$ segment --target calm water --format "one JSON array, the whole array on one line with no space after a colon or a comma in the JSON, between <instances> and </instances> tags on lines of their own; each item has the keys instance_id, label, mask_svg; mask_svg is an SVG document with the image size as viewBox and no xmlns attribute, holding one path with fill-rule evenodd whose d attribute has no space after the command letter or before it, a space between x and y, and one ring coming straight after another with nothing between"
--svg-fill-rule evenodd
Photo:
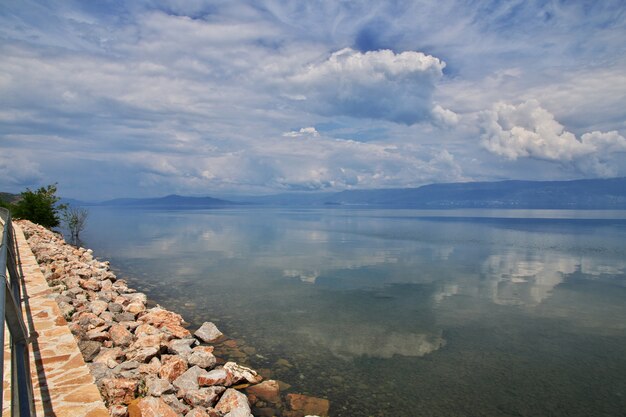
<instances>
[{"instance_id":1,"label":"calm water","mask_svg":"<svg viewBox=\"0 0 626 417\"><path fill-rule=\"evenodd\" d=\"M148 211L93 208L82 240L101 258L111 260L116 272L155 301L182 314L194 327L207 320L214 321L240 347L221 351L223 355L251 365L291 385L293 391L329 398L332 416L626 416L626 212L524 211L473 211L234 209L178 211Z\"/></svg>"}]
</instances>

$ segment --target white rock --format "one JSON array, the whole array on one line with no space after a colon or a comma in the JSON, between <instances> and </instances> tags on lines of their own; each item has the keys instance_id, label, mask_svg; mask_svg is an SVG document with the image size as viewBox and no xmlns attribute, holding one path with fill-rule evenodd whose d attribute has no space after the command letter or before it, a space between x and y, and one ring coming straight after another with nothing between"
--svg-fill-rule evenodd
<instances>
[{"instance_id":1,"label":"white rock","mask_svg":"<svg viewBox=\"0 0 626 417\"><path fill-rule=\"evenodd\" d=\"M215 341L219 339L223 334L217 328L214 323L210 322L204 322L200 328L193 335L201 340L206 343L210 343Z\"/></svg>"}]
</instances>

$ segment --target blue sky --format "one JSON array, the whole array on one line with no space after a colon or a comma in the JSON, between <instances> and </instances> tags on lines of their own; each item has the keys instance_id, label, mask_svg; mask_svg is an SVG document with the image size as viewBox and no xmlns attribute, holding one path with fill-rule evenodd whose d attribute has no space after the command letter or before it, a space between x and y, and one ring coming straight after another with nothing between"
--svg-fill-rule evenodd
<instances>
[{"instance_id":1,"label":"blue sky","mask_svg":"<svg viewBox=\"0 0 626 417\"><path fill-rule=\"evenodd\" d=\"M626 4L622 1L300 1L29 1L5 0L0 3L0 190L11 191L57 182L62 196L94 200L124 196L252 194L414 186L437 182L513 179L566 179L626 176Z\"/></svg>"}]
</instances>

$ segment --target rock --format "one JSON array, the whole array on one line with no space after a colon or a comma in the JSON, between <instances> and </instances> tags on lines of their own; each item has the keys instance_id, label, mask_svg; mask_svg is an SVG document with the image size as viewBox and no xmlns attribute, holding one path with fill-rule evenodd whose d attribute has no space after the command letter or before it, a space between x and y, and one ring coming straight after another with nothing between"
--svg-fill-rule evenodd
<instances>
[{"instance_id":1,"label":"rock","mask_svg":"<svg viewBox=\"0 0 626 417\"><path fill-rule=\"evenodd\" d=\"M173 410L163 399L154 397L147 397L143 398L139 398L131 402L128 407L129 417L179 417L176 411Z\"/></svg>"},{"instance_id":2,"label":"rock","mask_svg":"<svg viewBox=\"0 0 626 417\"><path fill-rule=\"evenodd\" d=\"M250 407L246 396L242 393L232 388L228 388L224 393L220 399L214 409L219 412L227 415L232 412L238 410L242 410L236 412L240 413L244 413L242 415L246 417L250 416Z\"/></svg>"},{"instance_id":3,"label":"rock","mask_svg":"<svg viewBox=\"0 0 626 417\"><path fill-rule=\"evenodd\" d=\"M148 335L153 335L161 333L159 329L154 326L142 322L142 323L137 326L134 331L135 335L139 336Z\"/></svg>"},{"instance_id":4,"label":"rock","mask_svg":"<svg viewBox=\"0 0 626 417\"><path fill-rule=\"evenodd\" d=\"M120 313L123 311L123 307L121 304L113 302L110 302L108 305L108 310L113 313Z\"/></svg>"},{"instance_id":5,"label":"rock","mask_svg":"<svg viewBox=\"0 0 626 417\"><path fill-rule=\"evenodd\" d=\"M200 328L195 332L194 331L194 336L206 343L211 343L217 341L224 334L218 330L214 323L210 322L204 322Z\"/></svg>"},{"instance_id":6,"label":"rock","mask_svg":"<svg viewBox=\"0 0 626 417\"><path fill-rule=\"evenodd\" d=\"M166 394L161 397L172 409L180 415L184 415L188 413L191 408L185 404L178 399L175 394Z\"/></svg>"},{"instance_id":7,"label":"rock","mask_svg":"<svg viewBox=\"0 0 626 417\"><path fill-rule=\"evenodd\" d=\"M195 344L195 339L176 339L169 342L167 346L169 352L179 355L185 359L189 357L193 351L190 345Z\"/></svg>"},{"instance_id":8,"label":"rock","mask_svg":"<svg viewBox=\"0 0 626 417\"><path fill-rule=\"evenodd\" d=\"M194 348L192 352L187 359L188 363L192 366L196 365L202 368L207 369L213 368L216 364L216 360L215 356L211 353L213 349L207 349L202 346Z\"/></svg>"},{"instance_id":9,"label":"rock","mask_svg":"<svg viewBox=\"0 0 626 417\"><path fill-rule=\"evenodd\" d=\"M100 290L100 282L93 278L91 278L87 280L81 280L79 284L83 289L87 290L96 291Z\"/></svg>"},{"instance_id":10,"label":"rock","mask_svg":"<svg viewBox=\"0 0 626 417\"><path fill-rule=\"evenodd\" d=\"M151 378L146 380L146 384L147 394L152 396L159 397L165 394L170 394L175 393L175 389L173 385L168 380L159 378Z\"/></svg>"},{"instance_id":11,"label":"rock","mask_svg":"<svg viewBox=\"0 0 626 417\"><path fill-rule=\"evenodd\" d=\"M101 393L103 397L109 405L116 404L128 404L134 400L138 386L138 382L137 380L122 378L106 378L101 381Z\"/></svg>"},{"instance_id":12,"label":"rock","mask_svg":"<svg viewBox=\"0 0 626 417\"><path fill-rule=\"evenodd\" d=\"M160 377L172 382L184 373L188 368L187 362L179 356L171 355L161 355L161 366L158 372Z\"/></svg>"},{"instance_id":13,"label":"rock","mask_svg":"<svg viewBox=\"0 0 626 417\"><path fill-rule=\"evenodd\" d=\"M138 361L144 363L149 361L159 353L159 348L155 347L145 347L129 353L129 357L131 360Z\"/></svg>"},{"instance_id":14,"label":"rock","mask_svg":"<svg viewBox=\"0 0 626 417\"><path fill-rule=\"evenodd\" d=\"M185 415L185 417L211 417L210 414L209 414L200 408L195 408Z\"/></svg>"},{"instance_id":15,"label":"rock","mask_svg":"<svg viewBox=\"0 0 626 417\"><path fill-rule=\"evenodd\" d=\"M85 361L90 362L97 356L101 349L101 344L96 341L91 341L81 340L78 342L78 346L82 354Z\"/></svg>"},{"instance_id":16,"label":"rock","mask_svg":"<svg viewBox=\"0 0 626 417\"><path fill-rule=\"evenodd\" d=\"M124 358L124 354L120 348L102 348L100 352L93 360L93 362L103 363L107 365L109 368L113 368L117 366L122 358Z\"/></svg>"},{"instance_id":17,"label":"rock","mask_svg":"<svg viewBox=\"0 0 626 417\"><path fill-rule=\"evenodd\" d=\"M153 357L149 362L149 363L140 364L138 368L138 371L143 374L146 374L152 376L157 376L161 367L161 362L158 357Z\"/></svg>"},{"instance_id":18,"label":"rock","mask_svg":"<svg viewBox=\"0 0 626 417\"><path fill-rule=\"evenodd\" d=\"M185 392L183 398L186 403L193 407L211 407L215 405L220 394L224 392L225 388L223 387L210 387L206 388L201 388L197 390L191 390Z\"/></svg>"},{"instance_id":19,"label":"rock","mask_svg":"<svg viewBox=\"0 0 626 417\"><path fill-rule=\"evenodd\" d=\"M133 321L135 320L135 316L133 313L125 312L123 313L118 313L114 314L114 320L118 322Z\"/></svg>"},{"instance_id":20,"label":"rock","mask_svg":"<svg viewBox=\"0 0 626 417\"><path fill-rule=\"evenodd\" d=\"M66 320L69 320L75 312L76 310L73 305L64 301L60 301L62 302L58 302L59 310L60 308L61 313Z\"/></svg>"},{"instance_id":21,"label":"rock","mask_svg":"<svg viewBox=\"0 0 626 417\"><path fill-rule=\"evenodd\" d=\"M262 377L255 371L249 368L239 365L234 362L227 362L223 367L232 374L232 382L237 383L244 380L252 384L256 384L262 381Z\"/></svg>"},{"instance_id":22,"label":"rock","mask_svg":"<svg viewBox=\"0 0 626 417\"><path fill-rule=\"evenodd\" d=\"M191 333L186 329L180 325L170 324L165 323L159 328L173 338L177 338L179 339L191 337Z\"/></svg>"},{"instance_id":23,"label":"rock","mask_svg":"<svg viewBox=\"0 0 626 417\"><path fill-rule=\"evenodd\" d=\"M208 386L219 385L228 386L232 385L232 374L228 371L222 368L209 371L206 375L202 375L198 377L198 382L200 386Z\"/></svg>"},{"instance_id":24,"label":"rock","mask_svg":"<svg viewBox=\"0 0 626 417\"><path fill-rule=\"evenodd\" d=\"M286 398L289 406L290 410L304 413L310 415L328 416L330 404L328 400L299 394L288 394Z\"/></svg>"},{"instance_id":25,"label":"rock","mask_svg":"<svg viewBox=\"0 0 626 417\"><path fill-rule=\"evenodd\" d=\"M163 341L163 335L160 333L156 334L148 335L142 335L138 336L134 343L132 344L131 349L137 349L149 347L154 347L160 349L162 345Z\"/></svg>"},{"instance_id":26,"label":"rock","mask_svg":"<svg viewBox=\"0 0 626 417\"><path fill-rule=\"evenodd\" d=\"M132 333L128 330L127 330L125 326L118 324L113 324L109 330L110 337L114 344L118 346L125 347L129 346L133 341L134 338Z\"/></svg>"},{"instance_id":27,"label":"rock","mask_svg":"<svg viewBox=\"0 0 626 417\"><path fill-rule=\"evenodd\" d=\"M100 314L100 318L104 320L107 325L111 325L114 320L114 314L108 311L104 311L104 312Z\"/></svg>"},{"instance_id":28,"label":"rock","mask_svg":"<svg viewBox=\"0 0 626 417\"><path fill-rule=\"evenodd\" d=\"M112 370L104 363L87 363L88 366L92 375L97 382L105 378L110 376L112 374Z\"/></svg>"},{"instance_id":29,"label":"rock","mask_svg":"<svg viewBox=\"0 0 626 417\"><path fill-rule=\"evenodd\" d=\"M134 314L135 316L139 313L145 310L146 308L144 304L139 302L131 302L131 303L124 307L124 311L130 313Z\"/></svg>"},{"instance_id":30,"label":"rock","mask_svg":"<svg viewBox=\"0 0 626 417\"><path fill-rule=\"evenodd\" d=\"M267 380L259 384L248 387L246 390L247 393L255 395L259 399L271 403L280 403L280 390L278 382L274 380Z\"/></svg>"},{"instance_id":31,"label":"rock","mask_svg":"<svg viewBox=\"0 0 626 417\"><path fill-rule=\"evenodd\" d=\"M119 405L112 405L109 409L110 417L128 417L128 410L126 406L117 404Z\"/></svg>"},{"instance_id":32,"label":"rock","mask_svg":"<svg viewBox=\"0 0 626 417\"><path fill-rule=\"evenodd\" d=\"M92 330L90 330L86 333L86 337L90 340L94 341L103 342L109 340L110 340L110 335L105 329L104 331L104 327L99 327Z\"/></svg>"},{"instance_id":33,"label":"rock","mask_svg":"<svg viewBox=\"0 0 626 417\"><path fill-rule=\"evenodd\" d=\"M293 366L290 362L285 359L281 359L283 358L276 360L276 366L280 367L289 368L293 367Z\"/></svg>"},{"instance_id":34,"label":"rock","mask_svg":"<svg viewBox=\"0 0 626 417\"><path fill-rule=\"evenodd\" d=\"M185 323L183 319L180 315L161 308L157 306L153 308L146 311L139 319L139 320L152 325L159 328L165 325L172 325L181 326Z\"/></svg>"},{"instance_id":35,"label":"rock","mask_svg":"<svg viewBox=\"0 0 626 417\"><path fill-rule=\"evenodd\" d=\"M125 298L129 300L130 303L136 302L137 303L146 304L147 302L147 298L146 294L138 292L133 293L135 294L128 294L124 295Z\"/></svg>"},{"instance_id":36,"label":"rock","mask_svg":"<svg viewBox=\"0 0 626 417\"><path fill-rule=\"evenodd\" d=\"M184 392L184 391L199 390L198 378L200 375L204 375L208 372L196 366L190 368L185 372L173 381L173 385L178 389Z\"/></svg>"},{"instance_id":37,"label":"rock","mask_svg":"<svg viewBox=\"0 0 626 417\"><path fill-rule=\"evenodd\" d=\"M77 313L72 316L72 321L77 323L81 326L85 328L89 327L91 329L100 326L104 325L105 321L93 313L91 312L84 311Z\"/></svg>"}]
</instances>

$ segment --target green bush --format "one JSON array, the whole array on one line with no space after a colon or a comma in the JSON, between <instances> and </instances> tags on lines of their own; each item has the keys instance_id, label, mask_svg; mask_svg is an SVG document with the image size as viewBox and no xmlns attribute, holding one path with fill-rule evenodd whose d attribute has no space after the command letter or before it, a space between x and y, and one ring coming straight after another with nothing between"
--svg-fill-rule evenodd
<instances>
[{"instance_id":1,"label":"green bush","mask_svg":"<svg viewBox=\"0 0 626 417\"><path fill-rule=\"evenodd\" d=\"M22 193L19 201L14 204L13 209L12 216L16 218L26 219L48 228L57 227L60 223L59 210L64 209L63 205L57 205L59 199L56 195L56 184L42 187L35 191L28 189Z\"/></svg>"}]
</instances>

